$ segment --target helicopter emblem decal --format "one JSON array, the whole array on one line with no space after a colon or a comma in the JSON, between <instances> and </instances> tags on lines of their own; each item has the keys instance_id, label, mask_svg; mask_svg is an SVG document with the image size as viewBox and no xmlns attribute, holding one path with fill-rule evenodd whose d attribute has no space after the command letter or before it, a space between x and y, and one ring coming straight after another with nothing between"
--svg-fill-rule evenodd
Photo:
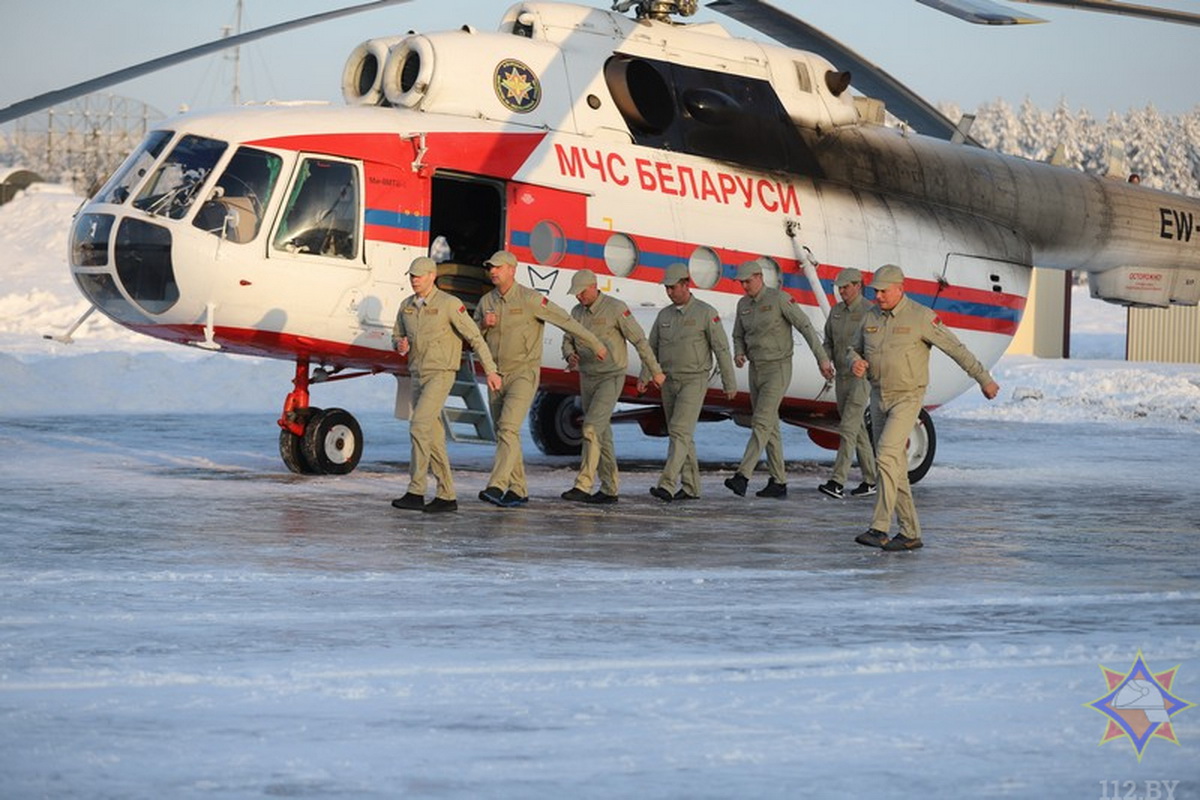
<instances>
[{"instance_id":1,"label":"helicopter emblem decal","mask_svg":"<svg viewBox=\"0 0 1200 800\"><path fill-rule=\"evenodd\" d=\"M514 59L506 59L497 66L494 75L494 85L497 96L503 105L514 112L527 113L535 109L541 100L541 86L537 77L530 68L521 62Z\"/></svg>"}]
</instances>

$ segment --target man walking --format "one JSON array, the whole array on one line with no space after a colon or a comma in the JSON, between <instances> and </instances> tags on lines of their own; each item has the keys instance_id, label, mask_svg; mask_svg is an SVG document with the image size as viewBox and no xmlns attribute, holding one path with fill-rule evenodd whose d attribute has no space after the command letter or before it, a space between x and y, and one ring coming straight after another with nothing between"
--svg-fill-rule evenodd
<instances>
[{"instance_id":1,"label":"man walking","mask_svg":"<svg viewBox=\"0 0 1200 800\"><path fill-rule=\"evenodd\" d=\"M467 342L478 356L484 368L490 390L499 391L502 384L496 365L479 329L460 300L436 287L436 263L428 257L419 257L410 264L409 274L414 293L402 302L393 330L393 340L396 351L402 356L408 356L413 389L413 410L410 417L410 482L406 495L391 502L398 509L431 512L451 512L457 510L456 494L445 441L445 430L441 415L461 362L463 340ZM437 483L435 499L424 503L427 475L431 470Z\"/></svg>"},{"instance_id":2,"label":"man walking","mask_svg":"<svg viewBox=\"0 0 1200 800\"><path fill-rule=\"evenodd\" d=\"M715 359L727 399L733 400L737 393L736 379L727 336L717 311L710 305L694 297L690 291L688 268L680 262L667 267L662 284L672 304L659 311L649 336L650 345L666 374L666 381L662 386L662 400L669 436L668 455L657 484L649 493L664 502L698 499L701 493L699 469L694 440L694 432L702 409ZM644 364L638 391L648 384L649 373Z\"/></svg>"},{"instance_id":3,"label":"man walking","mask_svg":"<svg viewBox=\"0 0 1200 800\"><path fill-rule=\"evenodd\" d=\"M783 498L787 492L780 423L779 408L792 378L793 328L802 333L823 373L829 366L821 341L813 326L793 297L780 289L765 286L760 261L748 261L738 267L737 278L746 294L738 301L733 332L734 362L739 369L749 361L749 379L752 410L751 433L741 462L735 474L725 480L725 486L739 496L745 496L749 480L765 448L770 478L766 486L755 494L760 497Z\"/></svg>"},{"instance_id":4,"label":"man walking","mask_svg":"<svg viewBox=\"0 0 1200 800\"><path fill-rule=\"evenodd\" d=\"M495 357L503 383L502 388L489 391L490 407L496 429L497 443L493 468L486 489L478 494L481 500L503 507L523 505L528 502L528 490L519 435L521 425L528 413L539 383L543 348L543 329L547 321L574 336L593 351L597 360L602 361L608 357L607 348L597 337L569 316L566 311L538 292L516 282L517 258L510 252L501 249L484 262L495 288L482 297L475 311L475 317Z\"/></svg>"},{"instance_id":5,"label":"man walking","mask_svg":"<svg viewBox=\"0 0 1200 800\"><path fill-rule=\"evenodd\" d=\"M906 444L920 413L928 380L928 365L931 348L936 345L978 383L986 399L995 399L1000 388L987 370L931 310L904 296L904 275L899 266L888 264L876 271L871 285L876 294L876 307L871 309L846 357L854 376L868 376L871 386L871 417L874 430L879 483L871 528L854 539L860 544L892 551L912 550L924 546L908 477ZM900 529L895 537L888 538L894 513Z\"/></svg>"},{"instance_id":6,"label":"man walking","mask_svg":"<svg viewBox=\"0 0 1200 800\"><path fill-rule=\"evenodd\" d=\"M866 378L854 376L848 369L839 369L834 376L833 364L855 341L869 307L862 295L862 277L859 269L847 268L838 273L835 284L842 301L832 308L825 324L824 349L830 363L828 369L822 367L822 374L827 380L835 378L835 397L840 420L839 429L840 442L834 464L832 478L817 488L823 493L840 500L844 495L844 486L856 451L863 480L859 486L848 493L852 496L875 495L877 482L875 456L864 418L870 395L870 387Z\"/></svg>"},{"instance_id":7,"label":"man walking","mask_svg":"<svg viewBox=\"0 0 1200 800\"><path fill-rule=\"evenodd\" d=\"M595 274L585 268L574 273L570 288L578 303L571 311L571 317L598 338L608 350L608 358L602 361L597 359L594 351L568 331L562 339L562 353L570 369L579 370L583 413L581 463L574 486L561 495L565 500L609 505L618 501L619 477L612 435L611 416L625 383L629 344L633 345L641 358L644 370L649 370L655 383L661 386L666 379L642 328L624 302L600 291ZM592 494L591 489L599 477L599 490Z\"/></svg>"}]
</instances>

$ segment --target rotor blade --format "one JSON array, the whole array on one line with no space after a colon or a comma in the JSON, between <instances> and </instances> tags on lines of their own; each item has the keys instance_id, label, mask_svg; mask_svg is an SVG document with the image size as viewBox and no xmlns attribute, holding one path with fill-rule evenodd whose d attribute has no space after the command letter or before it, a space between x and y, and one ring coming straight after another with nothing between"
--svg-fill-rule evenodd
<instances>
[{"instance_id":1,"label":"rotor blade","mask_svg":"<svg viewBox=\"0 0 1200 800\"><path fill-rule=\"evenodd\" d=\"M883 101L888 111L919 133L949 140L956 132L956 126L934 107L885 71L818 29L760 0L713 0L708 6L775 39L786 46L818 53L841 69L849 69L852 74L852 84L865 94Z\"/></svg>"},{"instance_id":2,"label":"rotor blade","mask_svg":"<svg viewBox=\"0 0 1200 800\"><path fill-rule=\"evenodd\" d=\"M1015 0L1015 2L1034 3L1046 5L1125 15L1155 20L1192 25L1200 25L1200 14L1181 11L1153 6L1147 6L1104 0Z\"/></svg>"},{"instance_id":3,"label":"rotor blade","mask_svg":"<svg viewBox=\"0 0 1200 800\"><path fill-rule=\"evenodd\" d=\"M930 7L974 24L997 25L1031 24L1047 22L1043 19L1032 15L1019 15L1007 8L990 0L916 0Z\"/></svg>"},{"instance_id":4,"label":"rotor blade","mask_svg":"<svg viewBox=\"0 0 1200 800\"><path fill-rule=\"evenodd\" d=\"M190 60L289 30L349 15L407 2L412 0L375 0L371 2L313 15L224 38L135 65L61 89L52 91L18 102L0 110L0 124L72 99Z\"/></svg>"}]
</instances>

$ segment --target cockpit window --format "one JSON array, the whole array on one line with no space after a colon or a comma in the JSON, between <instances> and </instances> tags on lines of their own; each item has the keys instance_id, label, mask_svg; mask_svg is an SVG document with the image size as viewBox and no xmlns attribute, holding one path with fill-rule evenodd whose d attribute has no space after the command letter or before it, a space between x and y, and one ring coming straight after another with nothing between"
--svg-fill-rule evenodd
<instances>
[{"instance_id":1,"label":"cockpit window","mask_svg":"<svg viewBox=\"0 0 1200 800\"><path fill-rule=\"evenodd\" d=\"M357 222L359 218L359 181L357 168L351 163L307 157L301 165L286 205L283 217L274 239L274 248L292 253L313 254L353 260L357 252Z\"/></svg>"},{"instance_id":2,"label":"cockpit window","mask_svg":"<svg viewBox=\"0 0 1200 800\"><path fill-rule=\"evenodd\" d=\"M156 215L179 219L185 216L216 163L227 148L227 143L191 135L183 137L147 183L133 203L134 207Z\"/></svg>"},{"instance_id":3,"label":"cockpit window","mask_svg":"<svg viewBox=\"0 0 1200 800\"><path fill-rule=\"evenodd\" d=\"M206 201L197 213L193 225L235 243L247 243L256 237L262 224L265 211L281 169L282 159L274 153L242 146L235 152Z\"/></svg>"},{"instance_id":4,"label":"cockpit window","mask_svg":"<svg viewBox=\"0 0 1200 800\"><path fill-rule=\"evenodd\" d=\"M125 203L133 188L138 184L161 154L165 146L175 134L171 131L156 130L148 133L137 149L130 154L121 166L106 183L97 194L99 202L117 204Z\"/></svg>"}]
</instances>

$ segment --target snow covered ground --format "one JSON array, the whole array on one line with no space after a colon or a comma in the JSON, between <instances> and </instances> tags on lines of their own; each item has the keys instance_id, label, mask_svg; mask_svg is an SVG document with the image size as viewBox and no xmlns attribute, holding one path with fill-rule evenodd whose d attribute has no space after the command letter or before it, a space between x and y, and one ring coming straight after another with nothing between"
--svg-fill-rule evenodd
<instances>
[{"instance_id":1,"label":"snow covered ground","mask_svg":"<svg viewBox=\"0 0 1200 800\"><path fill-rule=\"evenodd\" d=\"M0 208L0 446L0 797L618 797L1099 797L1200 797L1200 707L1172 717L1177 744L1154 738L1139 761L1128 738L1099 745L1108 720L1088 705L1108 691L1100 666L1126 673L1140 652L1156 675L1177 666L1173 694L1200 704L1200 573L1194 543L1200 530L1200 367L1120 362L1124 311L1077 296L1072 348L1095 357L1061 362L1006 356L995 370L1003 395L991 404L972 391L938 412L939 457L916 493L929 546L897 557L853 545L870 503L826 500L811 489L826 476L832 455L786 430L792 494L782 502L732 498L720 483L744 443L744 430L710 425L701 444L706 498L689 507L664 507L644 494L666 446L625 425L617 431L625 485L620 505L600 510L555 502L570 480L572 460L529 454L533 504L507 512L473 501L490 463L487 448L452 445L463 509L449 520L399 513L387 504L405 485L406 426L390 418L392 383L383 377L318 388L330 402L359 411L368 440L362 467L351 476L298 479L277 461L274 423L291 367L163 346L93 318L69 348L40 337L65 328L86 309L64 267L67 221L79 199L46 189Z\"/></svg>"}]
</instances>

